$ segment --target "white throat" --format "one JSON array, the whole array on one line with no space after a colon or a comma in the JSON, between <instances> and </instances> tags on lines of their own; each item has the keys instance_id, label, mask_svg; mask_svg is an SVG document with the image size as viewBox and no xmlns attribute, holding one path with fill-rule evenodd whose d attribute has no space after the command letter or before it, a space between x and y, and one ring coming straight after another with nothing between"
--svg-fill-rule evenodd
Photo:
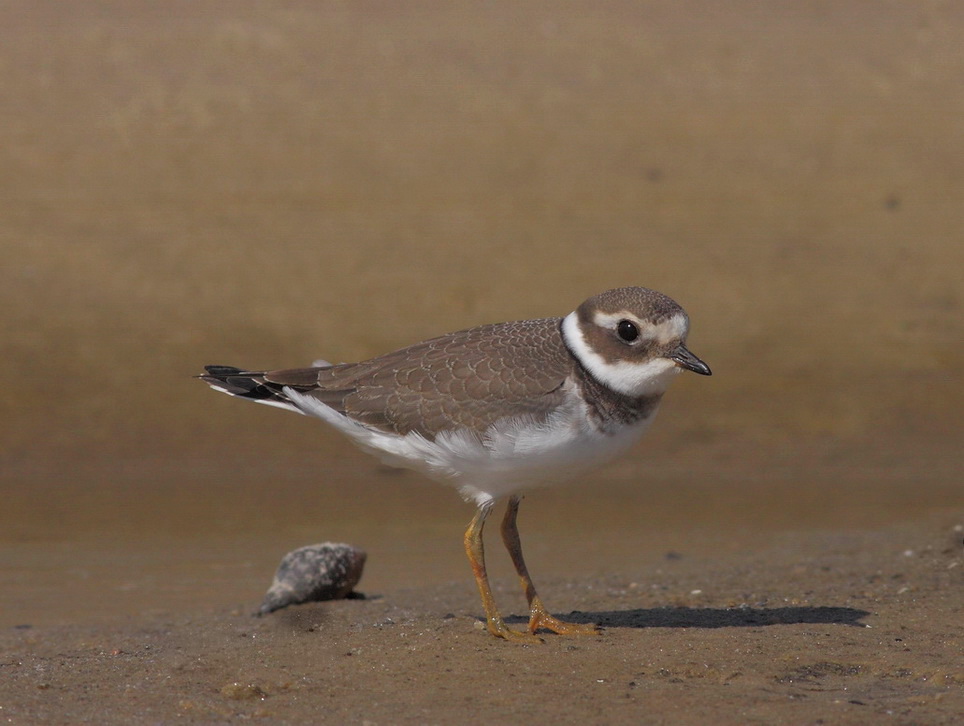
<instances>
[{"instance_id":1,"label":"white throat","mask_svg":"<svg viewBox=\"0 0 964 726\"><path fill-rule=\"evenodd\" d=\"M562 333L565 344L580 363L595 379L615 392L636 398L663 394L681 369L671 360L661 357L639 362L628 360L609 362L597 353L587 342L580 327L576 312L572 312L562 320Z\"/></svg>"}]
</instances>

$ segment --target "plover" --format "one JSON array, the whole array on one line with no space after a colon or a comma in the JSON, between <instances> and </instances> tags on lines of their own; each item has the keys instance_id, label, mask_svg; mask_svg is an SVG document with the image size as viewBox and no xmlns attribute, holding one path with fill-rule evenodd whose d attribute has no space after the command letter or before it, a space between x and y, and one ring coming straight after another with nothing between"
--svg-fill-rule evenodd
<instances>
[{"instance_id":1,"label":"plover","mask_svg":"<svg viewBox=\"0 0 964 726\"><path fill-rule=\"evenodd\" d=\"M465 547L480 593L490 633L509 640L534 641L540 628L564 634L595 633L596 626L564 622L549 614L538 595L523 558L516 520L522 491L573 478L625 451L636 442L652 422L665 390L682 369L709 376L710 368L685 347L690 320L680 305L662 293L639 287L624 287L594 295L565 317L490 324L433 338L363 362L254 372L229 366L211 365L200 378L221 392L320 418L387 463L414 469L453 485L478 508L464 536ZM509 498L500 533L524 588L531 614L526 631L509 629L495 604L486 574L482 528L495 502Z\"/></svg>"}]
</instances>

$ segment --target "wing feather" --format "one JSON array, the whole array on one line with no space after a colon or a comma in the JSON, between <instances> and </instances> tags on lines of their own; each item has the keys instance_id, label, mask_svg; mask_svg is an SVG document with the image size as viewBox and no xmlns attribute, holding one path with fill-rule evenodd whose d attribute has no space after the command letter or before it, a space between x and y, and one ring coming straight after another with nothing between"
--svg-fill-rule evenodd
<instances>
[{"instance_id":1,"label":"wing feather","mask_svg":"<svg viewBox=\"0 0 964 726\"><path fill-rule=\"evenodd\" d=\"M554 318L488 325L435 338L366 361L331 366L276 370L251 375L253 381L276 396L284 397L283 388L290 387L367 426L404 435L414 431L432 440L441 431L469 427L481 430L506 417L527 416L543 421L561 400L563 384L571 372L572 361L559 332L560 319ZM234 368L233 381L241 372Z\"/></svg>"}]
</instances>

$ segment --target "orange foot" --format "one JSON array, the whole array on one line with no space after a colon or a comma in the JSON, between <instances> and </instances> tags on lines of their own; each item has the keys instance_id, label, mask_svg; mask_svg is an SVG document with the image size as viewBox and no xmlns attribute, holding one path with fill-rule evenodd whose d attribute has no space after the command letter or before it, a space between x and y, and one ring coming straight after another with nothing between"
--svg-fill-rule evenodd
<instances>
[{"instance_id":1,"label":"orange foot","mask_svg":"<svg viewBox=\"0 0 964 726\"><path fill-rule=\"evenodd\" d=\"M544 643L542 638L534 634L534 631L521 631L509 628L501 617L488 617L486 623L488 631L493 635L511 642L516 642L525 644Z\"/></svg>"},{"instance_id":2,"label":"orange foot","mask_svg":"<svg viewBox=\"0 0 964 726\"><path fill-rule=\"evenodd\" d=\"M563 635L601 635L601 631L595 624L580 624L562 621L549 614L544 608L532 609L528 631L533 634L541 628Z\"/></svg>"}]
</instances>

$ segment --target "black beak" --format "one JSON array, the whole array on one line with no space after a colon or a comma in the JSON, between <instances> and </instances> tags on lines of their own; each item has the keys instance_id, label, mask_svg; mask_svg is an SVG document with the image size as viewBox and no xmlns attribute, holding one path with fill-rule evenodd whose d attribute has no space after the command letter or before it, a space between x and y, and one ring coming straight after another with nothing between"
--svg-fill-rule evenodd
<instances>
[{"instance_id":1,"label":"black beak","mask_svg":"<svg viewBox=\"0 0 964 726\"><path fill-rule=\"evenodd\" d=\"M676 350L667 357L674 361L680 367L698 374L707 376L712 375L711 368L681 344Z\"/></svg>"}]
</instances>

